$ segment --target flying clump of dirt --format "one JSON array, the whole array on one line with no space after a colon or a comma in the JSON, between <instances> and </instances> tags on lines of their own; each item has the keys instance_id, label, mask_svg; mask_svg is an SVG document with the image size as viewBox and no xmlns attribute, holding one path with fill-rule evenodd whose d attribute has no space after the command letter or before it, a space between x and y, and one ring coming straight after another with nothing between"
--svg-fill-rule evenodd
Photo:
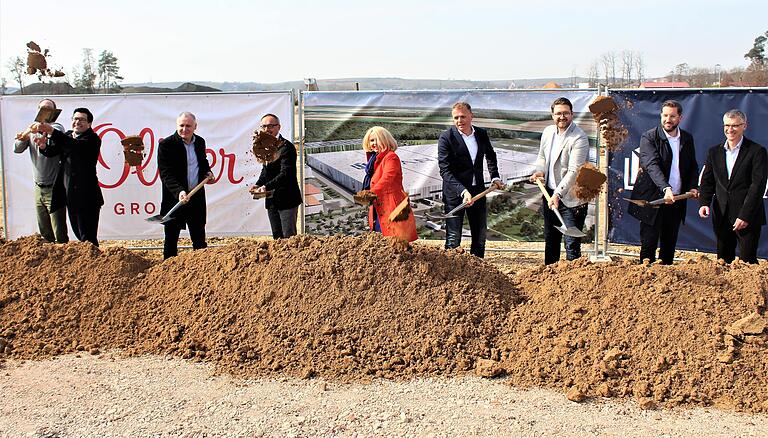
<instances>
[{"instance_id":1,"label":"flying clump of dirt","mask_svg":"<svg viewBox=\"0 0 768 438\"><path fill-rule=\"evenodd\" d=\"M607 176L598 170L593 164L587 162L580 167L576 177L576 183L573 189L577 198L589 202L596 198L600 193L607 178Z\"/></svg>"},{"instance_id":2,"label":"flying clump of dirt","mask_svg":"<svg viewBox=\"0 0 768 438\"><path fill-rule=\"evenodd\" d=\"M619 107L611 96L598 96L588 107L599 127L603 145L610 151L617 151L628 136L628 130L621 122L618 115Z\"/></svg>"}]
</instances>

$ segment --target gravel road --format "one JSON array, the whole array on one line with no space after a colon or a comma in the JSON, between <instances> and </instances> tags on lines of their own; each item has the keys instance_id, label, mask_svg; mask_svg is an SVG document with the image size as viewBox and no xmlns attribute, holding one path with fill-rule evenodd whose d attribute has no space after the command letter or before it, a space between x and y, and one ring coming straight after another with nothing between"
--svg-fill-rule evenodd
<instances>
[{"instance_id":1,"label":"gravel road","mask_svg":"<svg viewBox=\"0 0 768 438\"><path fill-rule=\"evenodd\" d=\"M633 401L599 400L578 404L567 401L562 393L539 389L523 390L512 388L500 380L489 380L472 377L448 379L418 379L406 382L378 381L368 384L342 384L318 380L268 379L241 380L226 376L215 376L208 365L158 357L122 358L114 354L66 356L43 362L0 362L0 437L79 437L130 436L204 437L213 436L413 436L432 437L455 436L576 436L623 437L627 436L712 437L764 437L768 432L768 415L749 415L710 409L640 410Z\"/></svg>"}]
</instances>

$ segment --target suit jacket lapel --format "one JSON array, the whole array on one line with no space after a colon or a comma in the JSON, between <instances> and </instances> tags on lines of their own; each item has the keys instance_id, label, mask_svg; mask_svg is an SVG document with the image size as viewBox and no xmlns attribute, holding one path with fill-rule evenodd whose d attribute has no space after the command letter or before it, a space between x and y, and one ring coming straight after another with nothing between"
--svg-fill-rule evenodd
<instances>
[{"instance_id":1,"label":"suit jacket lapel","mask_svg":"<svg viewBox=\"0 0 768 438\"><path fill-rule=\"evenodd\" d=\"M732 169L731 176L729 180L729 184L735 177L740 168L745 160L747 160L746 156L750 150L750 146L746 138L744 138L741 146L740 147L739 153Z\"/></svg>"},{"instance_id":2,"label":"suit jacket lapel","mask_svg":"<svg viewBox=\"0 0 768 438\"><path fill-rule=\"evenodd\" d=\"M471 156L469 152L468 148L464 140L462 135L455 126L453 128L452 126L452 131L453 135L457 138L459 146L459 152L465 154L469 161L472 162Z\"/></svg>"},{"instance_id":3,"label":"suit jacket lapel","mask_svg":"<svg viewBox=\"0 0 768 438\"><path fill-rule=\"evenodd\" d=\"M713 162L713 171L718 173L724 177L723 181L728 181L728 175L726 163L725 158L725 154L724 145L720 144L718 147L717 153L715 154Z\"/></svg>"}]
</instances>

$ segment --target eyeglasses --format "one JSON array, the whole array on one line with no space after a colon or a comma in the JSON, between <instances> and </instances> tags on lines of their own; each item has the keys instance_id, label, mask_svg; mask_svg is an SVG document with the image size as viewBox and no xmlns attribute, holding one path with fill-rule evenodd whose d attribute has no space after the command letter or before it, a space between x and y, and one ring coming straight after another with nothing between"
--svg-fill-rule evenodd
<instances>
[{"instance_id":1,"label":"eyeglasses","mask_svg":"<svg viewBox=\"0 0 768 438\"><path fill-rule=\"evenodd\" d=\"M723 125L725 129L729 129L731 128L735 129L740 127L744 125L744 123L740 123L736 124L725 124Z\"/></svg>"},{"instance_id":2,"label":"eyeglasses","mask_svg":"<svg viewBox=\"0 0 768 438\"><path fill-rule=\"evenodd\" d=\"M280 126L279 124L263 124L259 126L263 129L269 129L274 128Z\"/></svg>"},{"instance_id":3,"label":"eyeglasses","mask_svg":"<svg viewBox=\"0 0 768 438\"><path fill-rule=\"evenodd\" d=\"M566 112L559 112L553 113L554 115L559 117L562 116L569 116L573 113L569 111L564 111Z\"/></svg>"}]
</instances>

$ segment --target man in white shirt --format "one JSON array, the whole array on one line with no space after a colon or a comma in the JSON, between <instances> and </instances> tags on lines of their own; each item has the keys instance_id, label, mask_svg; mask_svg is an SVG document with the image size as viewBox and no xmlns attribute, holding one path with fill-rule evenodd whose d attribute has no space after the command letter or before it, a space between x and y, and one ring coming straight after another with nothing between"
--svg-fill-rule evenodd
<instances>
[{"instance_id":1,"label":"man in white shirt","mask_svg":"<svg viewBox=\"0 0 768 438\"><path fill-rule=\"evenodd\" d=\"M766 188L766 179L768 175L768 154L763 146L745 137L744 133L747 127L747 116L741 111L734 109L724 113L723 124L726 141L709 149L700 183L699 214L703 219L712 215L713 226L717 241L717 257L729 263L734 260L737 243L741 260L750 263L757 263L757 251L762 227L766 222L763 198Z\"/></svg>"},{"instance_id":2,"label":"man in white shirt","mask_svg":"<svg viewBox=\"0 0 768 438\"><path fill-rule=\"evenodd\" d=\"M438 159L440 174L443 180L443 200L446 213L463 203L467 203L468 207L456 213L455 217L446 219L446 236L445 249L457 248L461 240L464 212L466 211L471 233L471 244L470 253L480 258L484 257L487 228L487 211L485 197L473 202L471 198L485 190L485 183L483 173L483 160L487 162L492 184L499 188L503 187L499 175L496 155L486 130L472 125L473 117L471 106L465 102L458 102L452 106L452 117L454 125L440 135L438 143Z\"/></svg>"},{"instance_id":3,"label":"man in white shirt","mask_svg":"<svg viewBox=\"0 0 768 438\"><path fill-rule=\"evenodd\" d=\"M564 96L555 100L550 107L554 124L546 127L542 133L539 151L535 165L535 171L529 180L543 179L545 187L551 197L549 204L543 196L541 211L544 218L545 264L552 264L560 260L560 248L563 235L557 228L561 224L553 209L558 210L566 223L562 225L583 229L587 213L587 203L577 198L571 190L575 182L578 169L586 162L589 144L586 134L573 121L572 103ZM564 236L567 261L581 257L581 238Z\"/></svg>"},{"instance_id":4,"label":"man in white shirt","mask_svg":"<svg viewBox=\"0 0 768 438\"><path fill-rule=\"evenodd\" d=\"M686 212L686 200L674 201L674 196L690 191L697 194L698 166L695 155L694 139L690 133L679 128L683 115L683 109L679 101L667 100L661 105L660 125L645 132L640 138L639 155L641 170L638 175L630 199L652 201L664 197L665 204L657 208L647 206L643 207L630 203L628 213L640 221L640 235L641 241L640 260L655 261L657 248L659 249L659 258L662 264L671 265L673 261L680 224L684 223Z\"/></svg>"}]
</instances>

